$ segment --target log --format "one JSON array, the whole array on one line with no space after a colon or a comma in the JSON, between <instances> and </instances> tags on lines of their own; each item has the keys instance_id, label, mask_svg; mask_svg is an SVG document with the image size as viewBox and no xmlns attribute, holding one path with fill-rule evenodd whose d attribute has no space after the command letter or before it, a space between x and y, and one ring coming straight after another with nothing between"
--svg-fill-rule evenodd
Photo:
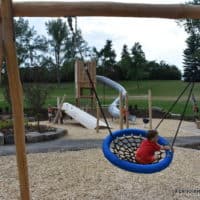
<instances>
[{"instance_id":1,"label":"log","mask_svg":"<svg viewBox=\"0 0 200 200\"><path fill-rule=\"evenodd\" d=\"M126 116L126 128L129 128L129 112L128 99L128 95L126 92L125 102Z\"/></svg>"},{"instance_id":2,"label":"log","mask_svg":"<svg viewBox=\"0 0 200 200\"><path fill-rule=\"evenodd\" d=\"M123 112L124 107L123 103L123 99L122 92L119 93L119 99L120 97L119 102L119 108L120 112L119 121L119 126L120 124L119 129L122 130L123 128L123 123L124 119Z\"/></svg>"},{"instance_id":3,"label":"log","mask_svg":"<svg viewBox=\"0 0 200 200\"><path fill-rule=\"evenodd\" d=\"M14 35L12 9L12 0L1 0L1 12L3 32L3 43L7 66L8 77L10 93L12 105L12 109L14 122L14 133L16 148L16 153L18 172L19 176L20 188L21 200L29 200L30 198L29 184L28 173L27 161L25 143L24 117L23 106L23 101L22 86L20 80L19 72L16 53L16 48L14 39Z\"/></svg>"},{"instance_id":4,"label":"log","mask_svg":"<svg viewBox=\"0 0 200 200\"><path fill-rule=\"evenodd\" d=\"M1 74L3 62L4 57L3 44L2 28L2 22L0 18L0 83L1 81Z\"/></svg>"},{"instance_id":5,"label":"log","mask_svg":"<svg viewBox=\"0 0 200 200\"><path fill-rule=\"evenodd\" d=\"M100 110L98 102L96 104L96 115L97 121L96 132L99 133L99 129L100 115Z\"/></svg>"},{"instance_id":6,"label":"log","mask_svg":"<svg viewBox=\"0 0 200 200\"><path fill-rule=\"evenodd\" d=\"M152 96L151 89L149 89L148 92L148 102L149 116L149 129L152 130Z\"/></svg>"},{"instance_id":7,"label":"log","mask_svg":"<svg viewBox=\"0 0 200 200\"><path fill-rule=\"evenodd\" d=\"M55 2L49 1L50 2L44 1L38 2L15 2L13 5L13 12L14 16L31 17L52 17L75 16L97 16L120 17L141 17L160 18L179 19L183 18L187 18L200 19L200 5L171 4L144 4L128 3L106 2L63 2L53 1Z\"/></svg>"},{"instance_id":8,"label":"log","mask_svg":"<svg viewBox=\"0 0 200 200\"><path fill-rule=\"evenodd\" d=\"M55 117L53 121L54 124L58 122L61 110L63 103L65 100L66 96L65 94L62 98L61 102L60 102L58 107L57 108L56 116Z\"/></svg>"}]
</instances>

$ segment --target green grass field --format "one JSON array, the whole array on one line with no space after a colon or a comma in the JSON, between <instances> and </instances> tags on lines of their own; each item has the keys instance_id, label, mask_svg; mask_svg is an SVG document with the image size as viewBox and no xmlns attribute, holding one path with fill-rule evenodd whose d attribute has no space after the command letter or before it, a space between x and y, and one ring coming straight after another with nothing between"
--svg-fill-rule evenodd
<instances>
[{"instance_id":1,"label":"green grass field","mask_svg":"<svg viewBox=\"0 0 200 200\"><path fill-rule=\"evenodd\" d=\"M133 105L137 104L139 108L146 108L148 105L147 99L143 97L147 95L149 89L151 89L152 93L153 100L152 105L163 108L164 108L166 111L187 84L181 81L141 81L139 84L139 88L137 88L137 83L134 81L123 81L119 83L127 90L129 97L129 104ZM62 97L65 93L66 97L66 101L75 104L75 87L74 83L64 83L59 85L57 84L44 84L40 87L50 87L49 96L46 103L46 108L48 104L56 105L56 97ZM110 88L100 84L97 84L97 91L102 103L108 105L118 96L118 92ZM186 97L187 98L188 90L172 112L177 113L181 113L183 108ZM197 100L200 100L200 96L199 94L200 90L199 83L197 83L194 89L194 93ZM2 88L0 88L0 107L4 107L7 106L2 93ZM187 115L192 115L192 104L190 101L187 111ZM86 101L82 101L85 105L89 104L89 100L84 100Z\"/></svg>"}]
</instances>

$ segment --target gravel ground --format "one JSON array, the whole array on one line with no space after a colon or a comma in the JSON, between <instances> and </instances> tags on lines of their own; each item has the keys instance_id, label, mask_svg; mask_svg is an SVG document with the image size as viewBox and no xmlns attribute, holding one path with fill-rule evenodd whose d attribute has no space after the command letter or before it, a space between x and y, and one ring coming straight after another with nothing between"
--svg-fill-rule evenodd
<instances>
[{"instance_id":1,"label":"gravel ground","mask_svg":"<svg viewBox=\"0 0 200 200\"><path fill-rule=\"evenodd\" d=\"M180 148L176 147L174 159L170 167L161 172L149 175L137 174L124 171L113 166L104 158L100 149L94 149L78 151L72 151L48 153L28 154L29 175L31 192L33 200L94 200L130 200L139 199L143 200L150 199L155 200L188 199L195 200L200 199L200 152L197 150ZM15 156L0 156L0 200L15 200L19 199L19 187ZM102 130L97 135L93 130L88 130L74 124L68 122L66 126L70 135L65 136L70 139L99 139L104 137L108 131ZM200 130L196 130L194 124L188 122L184 122L183 127L180 132L180 136L193 136L198 134ZM177 121L171 120L167 120L160 129L161 134L169 137L175 129L177 125ZM138 118L136 126L141 128L143 125ZM113 122L114 129L118 128L117 122ZM154 120L155 125L158 120Z\"/></svg>"}]
</instances>

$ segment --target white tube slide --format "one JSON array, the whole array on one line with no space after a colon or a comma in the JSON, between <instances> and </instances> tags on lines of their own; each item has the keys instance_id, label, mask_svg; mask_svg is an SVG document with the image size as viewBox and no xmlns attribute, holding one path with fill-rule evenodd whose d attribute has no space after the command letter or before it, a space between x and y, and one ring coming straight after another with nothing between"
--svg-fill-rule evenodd
<instances>
[{"instance_id":1,"label":"white tube slide","mask_svg":"<svg viewBox=\"0 0 200 200\"><path fill-rule=\"evenodd\" d=\"M98 76L97 74L96 79L97 81L106 85L107 86L108 86L122 93L122 98L124 99L127 93L127 92L123 86L116 82L108 78L103 76ZM119 107L119 99L121 98L117 97L112 103L112 104L109 105L108 110L108 111L111 115L111 116L115 118L119 118L120 114L120 111L118 107ZM129 115L129 120L134 121L136 120L136 116L132 115Z\"/></svg>"}]
</instances>

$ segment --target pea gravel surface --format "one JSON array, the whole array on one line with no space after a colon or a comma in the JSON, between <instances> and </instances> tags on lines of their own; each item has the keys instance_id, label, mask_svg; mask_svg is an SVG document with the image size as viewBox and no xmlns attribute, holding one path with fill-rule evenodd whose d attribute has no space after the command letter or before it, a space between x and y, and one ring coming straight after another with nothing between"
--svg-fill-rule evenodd
<instances>
[{"instance_id":1,"label":"pea gravel surface","mask_svg":"<svg viewBox=\"0 0 200 200\"><path fill-rule=\"evenodd\" d=\"M155 200L185 200L187 199L196 200L200 199L200 150L175 147L175 153L173 162L169 167L161 172L149 175L132 173L119 169L110 164L103 156L101 149L89 149L77 151L53 152L46 153L28 154L28 162L31 197L34 200L132 200L136 199L145 200L150 199ZM20 200L18 176L15 155L9 156L0 156L0 200ZM84 129L83 127L68 123L66 126L68 133L67 137L71 139L102 138L106 136L106 130L100 130L100 133L90 130ZM197 135L199 130L195 130L195 125L190 122L184 122L180 134L187 137ZM178 121L169 120L160 128L160 133L165 136L169 136L175 129ZM134 126L141 128L144 125L139 121ZM118 123L113 125L117 130Z\"/></svg>"}]
</instances>

